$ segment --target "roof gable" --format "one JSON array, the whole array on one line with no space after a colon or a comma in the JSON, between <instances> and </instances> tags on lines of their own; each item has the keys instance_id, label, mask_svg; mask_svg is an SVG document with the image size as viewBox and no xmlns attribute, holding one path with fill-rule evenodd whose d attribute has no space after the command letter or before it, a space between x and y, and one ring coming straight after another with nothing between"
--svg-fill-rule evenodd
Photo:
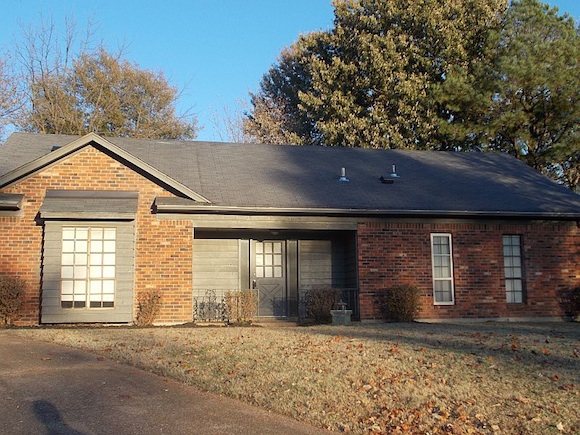
<instances>
[{"instance_id":1,"label":"roof gable","mask_svg":"<svg viewBox=\"0 0 580 435\"><path fill-rule=\"evenodd\" d=\"M89 133L61 146L55 145L51 146L51 151L40 156L0 176L0 188L4 187L18 181L28 177L78 152L88 146L92 146L133 168L142 172L160 184L167 186L177 194L198 202L210 203L207 199L172 178L166 174L158 170L144 161L137 158L126 151L100 136L94 133ZM63 136L66 138L72 138L69 136Z\"/></svg>"}]
</instances>

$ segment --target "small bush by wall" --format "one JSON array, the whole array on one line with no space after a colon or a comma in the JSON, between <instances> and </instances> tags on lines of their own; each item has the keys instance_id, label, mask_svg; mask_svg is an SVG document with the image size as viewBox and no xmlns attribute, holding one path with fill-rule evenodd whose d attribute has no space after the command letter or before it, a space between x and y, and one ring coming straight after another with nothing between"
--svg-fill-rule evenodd
<instances>
[{"instance_id":1,"label":"small bush by wall","mask_svg":"<svg viewBox=\"0 0 580 435\"><path fill-rule=\"evenodd\" d=\"M24 280L16 276L0 275L0 325L11 325L18 319L24 304L24 296L26 288L26 284Z\"/></svg>"},{"instance_id":2,"label":"small bush by wall","mask_svg":"<svg viewBox=\"0 0 580 435\"><path fill-rule=\"evenodd\" d=\"M386 289L385 293L379 301L381 310L386 321L397 322L410 322L414 320L417 314L419 307L419 299L420 293L418 287L408 284L398 284Z\"/></svg>"},{"instance_id":3,"label":"small bush by wall","mask_svg":"<svg viewBox=\"0 0 580 435\"><path fill-rule=\"evenodd\" d=\"M257 315L258 295L256 290L246 290L244 291L229 291L225 293L224 298L226 309L226 315L229 322L240 324L248 324L252 322L252 319Z\"/></svg>"},{"instance_id":4,"label":"small bush by wall","mask_svg":"<svg viewBox=\"0 0 580 435\"><path fill-rule=\"evenodd\" d=\"M315 323L329 323L332 321L331 310L335 309L340 297L340 290L326 287L321 287L319 288L313 288L308 290L305 294L306 313L308 318L312 318Z\"/></svg>"},{"instance_id":5,"label":"small bush by wall","mask_svg":"<svg viewBox=\"0 0 580 435\"><path fill-rule=\"evenodd\" d=\"M138 298L138 305L137 314L135 322L136 326L151 326L158 315L161 307L161 295L155 291L148 291L150 292L141 293Z\"/></svg>"}]
</instances>

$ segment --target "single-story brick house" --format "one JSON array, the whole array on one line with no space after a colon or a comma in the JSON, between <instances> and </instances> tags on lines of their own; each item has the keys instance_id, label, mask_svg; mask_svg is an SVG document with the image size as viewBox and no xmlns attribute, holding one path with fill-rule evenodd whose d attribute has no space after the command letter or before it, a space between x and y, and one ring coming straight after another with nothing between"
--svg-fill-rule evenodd
<instances>
[{"instance_id":1,"label":"single-story brick house","mask_svg":"<svg viewBox=\"0 0 580 435\"><path fill-rule=\"evenodd\" d=\"M362 321L381 318L376 300L386 288L398 283L413 283L421 289L421 320L470 319L563 318L567 291L580 286L580 197L506 154L433 152L260 145L113 138L15 133L0 148L0 273L17 275L28 281L28 292L21 324L86 322L127 323L134 321L138 295L151 289L161 293L163 305L157 323L174 324L192 321L195 300L206 292L259 288L259 316L296 317L305 291L315 285L351 289L349 303Z\"/></svg>"}]
</instances>

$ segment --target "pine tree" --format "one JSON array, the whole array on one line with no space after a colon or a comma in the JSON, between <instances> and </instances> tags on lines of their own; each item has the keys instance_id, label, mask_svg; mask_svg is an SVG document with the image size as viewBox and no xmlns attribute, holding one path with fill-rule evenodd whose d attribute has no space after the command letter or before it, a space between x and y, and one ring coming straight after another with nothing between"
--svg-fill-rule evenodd
<instances>
[{"instance_id":1,"label":"pine tree","mask_svg":"<svg viewBox=\"0 0 580 435\"><path fill-rule=\"evenodd\" d=\"M481 149L507 152L526 162L530 166L551 176L574 190L580 188L580 32L569 15L560 16L557 10L536 0L521 0L512 2L494 34L490 36L485 51L486 61L472 66L468 74L463 71L453 71L439 90L438 99L449 111L448 122L442 122L441 131L449 142L462 143L476 142Z\"/></svg>"}]
</instances>

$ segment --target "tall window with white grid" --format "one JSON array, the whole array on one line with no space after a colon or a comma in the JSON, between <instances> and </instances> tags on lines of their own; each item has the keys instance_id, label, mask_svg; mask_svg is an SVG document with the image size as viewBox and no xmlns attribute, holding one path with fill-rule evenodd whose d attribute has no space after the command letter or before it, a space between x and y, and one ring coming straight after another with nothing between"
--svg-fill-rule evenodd
<instances>
[{"instance_id":1,"label":"tall window with white grid","mask_svg":"<svg viewBox=\"0 0 580 435\"><path fill-rule=\"evenodd\" d=\"M116 229L104 227L62 227L61 287L61 307L74 309L99 308L113 308L115 303L116 253Z\"/></svg>"},{"instance_id":2,"label":"tall window with white grid","mask_svg":"<svg viewBox=\"0 0 580 435\"><path fill-rule=\"evenodd\" d=\"M503 242L504 272L505 279L506 299L507 303L524 303L524 289L523 268L521 242L521 236L517 235L503 235Z\"/></svg>"}]
</instances>

